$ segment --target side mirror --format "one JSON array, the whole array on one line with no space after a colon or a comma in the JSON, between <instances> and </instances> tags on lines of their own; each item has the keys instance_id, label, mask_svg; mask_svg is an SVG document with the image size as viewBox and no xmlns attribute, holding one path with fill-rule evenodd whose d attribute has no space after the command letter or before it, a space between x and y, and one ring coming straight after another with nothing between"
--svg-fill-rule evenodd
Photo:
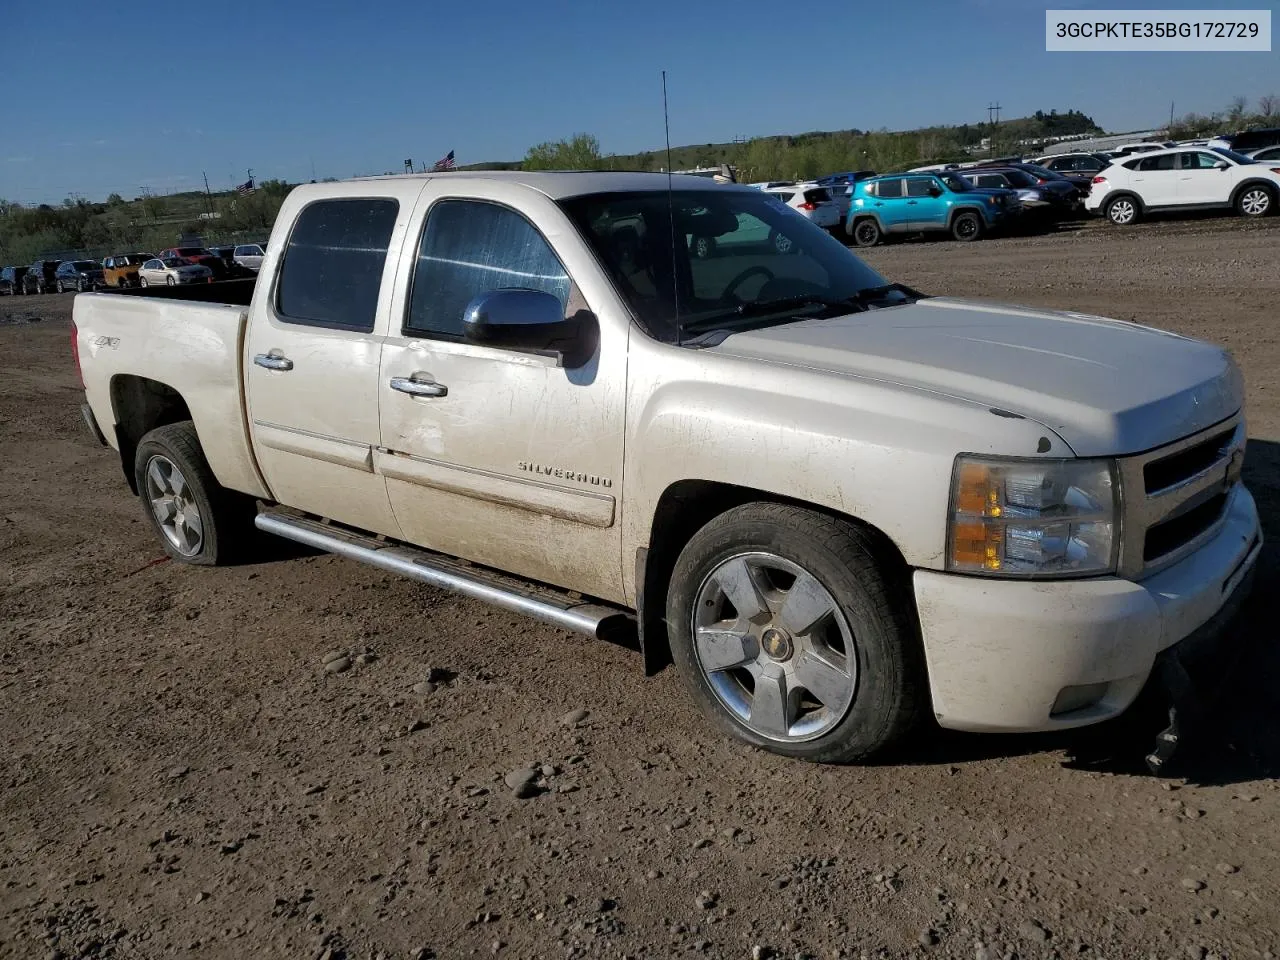
<instances>
[{"instance_id":1,"label":"side mirror","mask_svg":"<svg viewBox=\"0 0 1280 960\"><path fill-rule=\"evenodd\" d=\"M463 335L473 343L558 356L566 367L582 366L594 351L594 338L588 336L584 318L592 316L585 311L566 320L560 299L546 292L528 289L501 289L486 292L472 299L465 308L463 316Z\"/></svg>"},{"instance_id":2,"label":"side mirror","mask_svg":"<svg viewBox=\"0 0 1280 960\"><path fill-rule=\"evenodd\" d=\"M1226 160L1221 160L1214 163L1214 168L1220 170L1224 170L1229 169L1230 165Z\"/></svg>"}]
</instances>

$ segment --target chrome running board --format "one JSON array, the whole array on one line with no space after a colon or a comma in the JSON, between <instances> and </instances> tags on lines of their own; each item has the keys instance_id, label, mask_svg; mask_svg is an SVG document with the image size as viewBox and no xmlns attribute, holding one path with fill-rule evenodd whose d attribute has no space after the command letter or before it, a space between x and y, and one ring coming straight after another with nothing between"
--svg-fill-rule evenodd
<instances>
[{"instance_id":1,"label":"chrome running board","mask_svg":"<svg viewBox=\"0 0 1280 960\"><path fill-rule=\"evenodd\" d=\"M585 601L579 596L461 561L451 557L351 530L322 521L278 513L260 513L255 520L257 529L327 552L358 561L570 630L599 638L632 615L621 608Z\"/></svg>"}]
</instances>

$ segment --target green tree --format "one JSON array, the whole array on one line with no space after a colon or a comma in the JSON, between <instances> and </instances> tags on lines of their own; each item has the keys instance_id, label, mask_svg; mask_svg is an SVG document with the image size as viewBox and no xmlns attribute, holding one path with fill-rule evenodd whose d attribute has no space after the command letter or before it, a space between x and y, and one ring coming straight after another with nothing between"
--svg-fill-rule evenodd
<instances>
[{"instance_id":1,"label":"green tree","mask_svg":"<svg viewBox=\"0 0 1280 960\"><path fill-rule=\"evenodd\" d=\"M585 170L600 169L602 165L602 158L599 141L594 135L579 133L565 140L544 142L529 149L522 163L522 168L526 170Z\"/></svg>"},{"instance_id":2,"label":"green tree","mask_svg":"<svg viewBox=\"0 0 1280 960\"><path fill-rule=\"evenodd\" d=\"M107 199L107 205L113 207L123 205L124 201L119 193L111 193Z\"/></svg>"}]
</instances>

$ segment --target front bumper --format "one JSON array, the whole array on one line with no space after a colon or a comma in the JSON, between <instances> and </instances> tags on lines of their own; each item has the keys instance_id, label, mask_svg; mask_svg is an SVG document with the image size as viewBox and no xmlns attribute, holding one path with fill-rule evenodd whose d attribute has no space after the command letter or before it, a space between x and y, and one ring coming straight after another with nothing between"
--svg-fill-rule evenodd
<instances>
[{"instance_id":1,"label":"front bumper","mask_svg":"<svg viewBox=\"0 0 1280 960\"><path fill-rule=\"evenodd\" d=\"M1224 525L1215 538L1178 563L1139 582L1110 577L1068 581L1025 581L993 580L921 570L914 572L914 584L935 715L942 727L974 731L1029 732L1071 728L1108 720L1126 710L1150 677L1160 655L1186 639L1223 636L1222 626L1246 591L1261 547L1261 533L1254 499L1242 485L1233 492Z\"/></svg>"}]
</instances>

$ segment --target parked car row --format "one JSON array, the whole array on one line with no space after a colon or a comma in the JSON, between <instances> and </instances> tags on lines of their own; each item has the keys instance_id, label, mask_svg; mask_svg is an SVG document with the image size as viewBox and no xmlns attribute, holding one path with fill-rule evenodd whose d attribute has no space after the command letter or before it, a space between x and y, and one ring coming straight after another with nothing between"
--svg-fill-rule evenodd
<instances>
[{"instance_id":1,"label":"parked car row","mask_svg":"<svg viewBox=\"0 0 1280 960\"><path fill-rule=\"evenodd\" d=\"M265 255L266 245L265 241L208 249L201 247L177 247L164 249L158 254L135 252L106 257L101 262L92 260L39 260L28 266L7 266L0 270L0 294L19 295L91 291L100 288L122 289L137 286L164 285L250 277L257 274Z\"/></svg>"}]
</instances>

